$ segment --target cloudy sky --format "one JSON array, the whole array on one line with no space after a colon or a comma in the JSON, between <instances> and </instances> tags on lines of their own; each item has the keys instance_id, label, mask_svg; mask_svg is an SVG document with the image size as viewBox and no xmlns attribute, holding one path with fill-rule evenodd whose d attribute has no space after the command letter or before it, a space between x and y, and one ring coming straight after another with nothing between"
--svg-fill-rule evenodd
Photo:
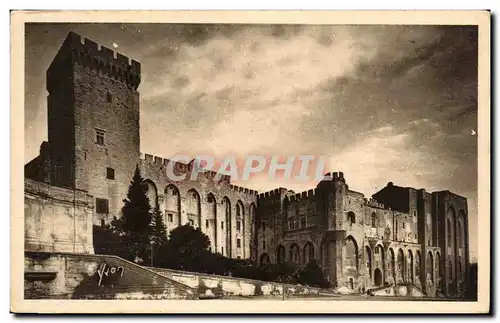
<instances>
[{"instance_id":1,"label":"cloudy sky","mask_svg":"<svg viewBox=\"0 0 500 323\"><path fill-rule=\"evenodd\" d=\"M304 154L328 157L328 171L343 171L350 188L369 196L392 180L396 185L425 188L429 191L448 189L469 199L472 256L475 256L477 233L477 34L476 27L428 26L199 25L137 24L39 24L26 26L26 51L25 162L37 156L41 141L47 140L47 116L45 72L70 29L141 62L142 80L139 90L141 97L141 152L167 157L181 153L193 156L202 153L221 158L231 153L241 158L250 154L287 156ZM281 186L300 191L314 187L315 183L290 180L269 180L263 175L236 184L263 191Z\"/></svg>"}]
</instances>

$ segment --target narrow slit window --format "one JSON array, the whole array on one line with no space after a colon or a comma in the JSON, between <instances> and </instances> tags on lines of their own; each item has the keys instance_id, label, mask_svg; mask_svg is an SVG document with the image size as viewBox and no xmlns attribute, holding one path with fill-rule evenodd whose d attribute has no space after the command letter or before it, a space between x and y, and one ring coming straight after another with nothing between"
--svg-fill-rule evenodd
<instances>
[{"instance_id":1,"label":"narrow slit window","mask_svg":"<svg viewBox=\"0 0 500 323\"><path fill-rule=\"evenodd\" d=\"M96 134L96 144L101 146L105 144L105 131L103 130L97 129L95 130Z\"/></svg>"}]
</instances>

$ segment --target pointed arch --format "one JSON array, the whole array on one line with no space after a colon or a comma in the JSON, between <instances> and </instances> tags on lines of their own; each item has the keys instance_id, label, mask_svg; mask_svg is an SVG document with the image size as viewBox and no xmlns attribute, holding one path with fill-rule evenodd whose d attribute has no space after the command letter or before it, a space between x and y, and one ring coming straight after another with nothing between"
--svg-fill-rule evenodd
<instances>
[{"instance_id":1,"label":"pointed arch","mask_svg":"<svg viewBox=\"0 0 500 323\"><path fill-rule=\"evenodd\" d=\"M309 241L305 244L303 251L303 263L307 265L310 261L315 259L314 249L314 245Z\"/></svg>"},{"instance_id":2,"label":"pointed arch","mask_svg":"<svg viewBox=\"0 0 500 323\"><path fill-rule=\"evenodd\" d=\"M294 243L290 246L289 251L289 258L291 262L298 264L300 263L300 256L299 246L295 243Z\"/></svg>"},{"instance_id":3,"label":"pointed arch","mask_svg":"<svg viewBox=\"0 0 500 323\"><path fill-rule=\"evenodd\" d=\"M356 223L356 216L354 212L350 211L347 214L347 220L351 225Z\"/></svg>"},{"instance_id":4,"label":"pointed arch","mask_svg":"<svg viewBox=\"0 0 500 323\"><path fill-rule=\"evenodd\" d=\"M421 259L421 255L420 250L417 250L415 254L415 276L417 281L421 280Z\"/></svg>"},{"instance_id":5,"label":"pointed arch","mask_svg":"<svg viewBox=\"0 0 500 323\"><path fill-rule=\"evenodd\" d=\"M437 287L440 289L442 289L442 285L443 273L443 268L440 251L436 252L435 263L435 278L437 283Z\"/></svg>"},{"instance_id":6,"label":"pointed arch","mask_svg":"<svg viewBox=\"0 0 500 323\"><path fill-rule=\"evenodd\" d=\"M413 253L411 249L409 249L408 252L408 281L413 284L414 282L414 260Z\"/></svg>"},{"instance_id":7,"label":"pointed arch","mask_svg":"<svg viewBox=\"0 0 500 323\"><path fill-rule=\"evenodd\" d=\"M224 213L223 217L225 222L224 224L226 240L226 244L227 256L231 257L232 255L232 214L231 203L230 199L226 196L224 196L222 200L222 204L224 211Z\"/></svg>"},{"instance_id":8,"label":"pointed arch","mask_svg":"<svg viewBox=\"0 0 500 323\"><path fill-rule=\"evenodd\" d=\"M385 282L386 278L386 259L384 247L380 244L376 244L375 249L374 256L375 262L378 262L378 266L376 267L380 268L382 276L382 282Z\"/></svg>"},{"instance_id":9,"label":"pointed arch","mask_svg":"<svg viewBox=\"0 0 500 323\"><path fill-rule=\"evenodd\" d=\"M376 228L378 224L377 218L377 214L374 212L372 212L371 217L371 226L372 228Z\"/></svg>"},{"instance_id":10,"label":"pointed arch","mask_svg":"<svg viewBox=\"0 0 500 323\"><path fill-rule=\"evenodd\" d=\"M257 239L256 238L257 233L256 230L256 207L254 203L252 202L249 207L248 221L249 225L248 225L250 232L249 231L250 242L249 240L250 257L251 259L255 259L254 253L257 248L256 243Z\"/></svg>"},{"instance_id":11,"label":"pointed arch","mask_svg":"<svg viewBox=\"0 0 500 323\"><path fill-rule=\"evenodd\" d=\"M286 252L285 248L284 246L280 244L277 248L277 263L280 264L285 262Z\"/></svg>"},{"instance_id":12,"label":"pointed arch","mask_svg":"<svg viewBox=\"0 0 500 323\"><path fill-rule=\"evenodd\" d=\"M443 251L446 252L446 258L451 260L449 262L450 268L449 272L450 276L446 279L452 281L456 279L456 248L455 240L456 234L456 211L451 205L448 209L446 216L446 249Z\"/></svg>"},{"instance_id":13,"label":"pointed arch","mask_svg":"<svg viewBox=\"0 0 500 323\"><path fill-rule=\"evenodd\" d=\"M350 235L345 238L344 243L344 248L345 252L343 252L343 259L344 267L346 271L352 270L356 272L359 272L358 263L359 255L359 251L358 244L356 241L353 236Z\"/></svg>"},{"instance_id":14,"label":"pointed arch","mask_svg":"<svg viewBox=\"0 0 500 323\"><path fill-rule=\"evenodd\" d=\"M399 274L403 281L407 280L405 278L405 259L403 250L400 248L398 249L397 258L397 266Z\"/></svg>"},{"instance_id":15,"label":"pointed arch","mask_svg":"<svg viewBox=\"0 0 500 323\"><path fill-rule=\"evenodd\" d=\"M270 258L268 254L267 253L263 253L260 257L260 261L259 261L261 266L265 266L270 264Z\"/></svg>"},{"instance_id":16,"label":"pointed arch","mask_svg":"<svg viewBox=\"0 0 500 323\"><path fill-rule=\"evenodd\" d=\"M393 249L394 248L389 248L389 251L387 255L387 264L388 276L391 277L392 280L396 281L396 267L395 262L396 264L395 257L395 253Z\"/></svg>"},{"instance_id":17,"label":"pointed arch","mask_svg":"<svg viewBox=\"0 0 500 323\"><path fill-rule=\"evenodd\" d=\"M217 202L214 194L210 192L207 195L207 208L206 229L209 233L209 236L214 250L216 251L218 250L217 241L218 238L217 233L218 228L217 211Z\"/></svg>"},{"instance_id":18,"label":"pointed arch","mask_svg":"<svg viewBox=\"0 0 500 323\"><path fill-rule=\"evenodd\" d=\"M187 204L187 208L186 212L188 217L188 223L196 227L201 228L202 223L201 222L201 199L199 194L197 190L192 188L187 191L187 198L186 196Z\"/></svg>"},{"instance_id":19,"label":"pointed arch","mask_svg":"<svg viewBox=\"0 0 500 323\"><path fill-rule=\"evenodd\" d=\"M433 256L431 251L430 250L427 254L426 259L426 273L429 278L430 276L430 279L433 283L434 281L434 263Z\"/></svg>"},{"instance_id":20,"label":"pointed arch","mask_svg":"<svg viewBox=\"0 0 500 323\"><path fill-rule=\"evenodd\" d=\"M164 192L164 205L166 217L166 222L167 228L171 229L178 226L182 225L181 212L181 202L180 193L177 187L172 184L170 184L165 187Z\"/></svg>"},{"instance_id":21,"label":"pointed arch","mask_svg":"<svg viewBox=\"0 0 500 323\"><path fill-rule=\"evenodd\" d=\"M150 207L150 211L153 212L156 208L158 205L158 197L157 188L153 181L149 179L144 179L143 184L145 188L146 194L148 198Z\"/></svg>"},{"instance_id":22,"label":"pointed arch","mask_svg":"<svg viewBox=\"0 0 500 323\"><path fill-rule=\"evenodd\" d=\"M241 244L239 248L241 248L241 253L244 259L245 257L245 253L244 255L245 247L245 214L243 202L239 199L236 204L236 233L241 236ZM238 249L238 244L237 247Z\"/></svg>"},{"instance_id":23,"label":"pointed arch","mask_svg":"<svg viewBox=\"0 0 500 323\"><path fill-rule=\"evenodd\" d=\"M366 266L370 279L372 279L372 254L371 249L367 244L365 247L365 254Z\"/></svg>"}]
</instances>

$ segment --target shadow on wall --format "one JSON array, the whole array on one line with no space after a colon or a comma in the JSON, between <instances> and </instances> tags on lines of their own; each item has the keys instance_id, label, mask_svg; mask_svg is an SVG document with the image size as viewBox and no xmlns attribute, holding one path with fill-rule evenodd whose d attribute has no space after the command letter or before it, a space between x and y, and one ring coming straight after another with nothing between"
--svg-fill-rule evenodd
<instances>
[{"instance_id":1,"label":"shadow on wall","mask_svg":"<svg viewBox=\"0 0 500 323\"><path fill-rule=\"evenodd\" d=\"M25 256L25 276L35 277L36 280L25 280L25 298L30 299L188 299L196 297L195 290L178 282L169 279L145 268L117 257L112 256L38 253L27 252ZM50 280L43 281L37 277L44 273L55 273Z\"/></svg>"}]
</instances>

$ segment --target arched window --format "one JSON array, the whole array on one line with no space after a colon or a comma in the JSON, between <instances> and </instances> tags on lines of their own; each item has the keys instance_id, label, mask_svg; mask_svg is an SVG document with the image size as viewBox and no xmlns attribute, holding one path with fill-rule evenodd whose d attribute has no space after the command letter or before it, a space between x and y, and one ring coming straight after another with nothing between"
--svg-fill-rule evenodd
<instances>
[{"instance_id":1,"label":"arched window","mask_svg":"<svg viewBox=\"0 0 500 323\"><path fill-rule=\"evenodd\" d=\"M461 231L462 233L461 225L460 221L457 221L457 232L456 236L457 246L458 248L462 247L461 238Z\"/></svg>"},{"instance_id":2,"label":"arched window","mask_svg":"<svg viewBox=\"0 0 500 323\"><path fill-rule=\"evenodd\" d=\"M277 249L277 262L280 263L284 263L285 261L285 247L283 245L279 245Z\"/></svg>"},{"instance_id":3,"label":"arched window","mask_svg":"<svg viewBox=\"0 0 500 323\"><path fill-rule=\"evenodd\" d=\"M369 277L372 278L372 259L371 250L367 245L365 248L365 253L367 269L369 274Z\"/></svg>"},{"instance_id":4,"label":"arched window","mask_svg":"<svg viewBox=\"0 0 500 323\"><path fill-rule=\"evenodd\" d=\"M452 241L452 231L451 222L448 218L447 220L447 229L448 227L447 234L447 239L448 241Z\"/></svg>"},{"instance_id":5,"label":"arched window","mask_svg":"<svg viewBox=\"0 0 500 323\"><path fill-rule=\"evenodd\" d=\"M356 241L352 236L348 236L345 240L345 248L344 263L344 267L349 267L353 270L358 271L358 255L359 257L358 246Z\"/></svg>"},{"instance_id":6,"label":"arched window","mask_svg":"<svg viewBox=\"0 0 500 323\"><path fill-rule=\"evenodd\" d=\"M299 263L299 248L297 244L293 244L290 248L289 255L290 262L291 261L295 263Z\"/></svg>"},{"instance_id":7,"label":"arched window","mask_svg":"<svg viewBox=\"0 0 500 323\"><path fill-rule=\"evenodd\" d=\"M352 212L348 212L347 215L347 221L351 224L357 223L356 222L356 218L354 213Z\"/></svg>"},{"instance_id":8,"label":"arched window","mask_svg":"<svg viewBox=\"0 0 500 323\"><path fill-rule=\"evenodd\" d=\"M375 213L372 213L371 218L371 226L374 228L378 227L377 226L377 217Z\"/></svg>"},{"instance_id":9,"label":"arched window","mask_svg":"<svg viewBox=\"0 0 500 323\"><path fill-rule=\"evenodd\" d=\"M310 261L314 259L314 247L312 243L310 242L308 242L304 247L304 252L303 250L304 256L303 254L304 264L308 264Z\"/></svg>"},{"instance_id":10,"label":"arched window","mask_svg":"<svg viewBox=\"0 0 500 323\"><path fill-rule=\"evenodd\" d=\"M201 229L201 204L200 197L198 193L195 189L190 189L187 193L187 210L188 222L192 225L196 227L200 227Z\"/></svg>"},{"instance_id":11,"label":"arched window","mask_svg":"<svg viewBox=\"0 0 500 323\"><path fill-rule=\"evenodd\" d=\"M170 184L165 188L164 193L165 198L164 200L165 206L166 224L169 229L171 229L181 224L181 208L180 195L178 189L174 185Z\"/></svg>"}]
</instances>

